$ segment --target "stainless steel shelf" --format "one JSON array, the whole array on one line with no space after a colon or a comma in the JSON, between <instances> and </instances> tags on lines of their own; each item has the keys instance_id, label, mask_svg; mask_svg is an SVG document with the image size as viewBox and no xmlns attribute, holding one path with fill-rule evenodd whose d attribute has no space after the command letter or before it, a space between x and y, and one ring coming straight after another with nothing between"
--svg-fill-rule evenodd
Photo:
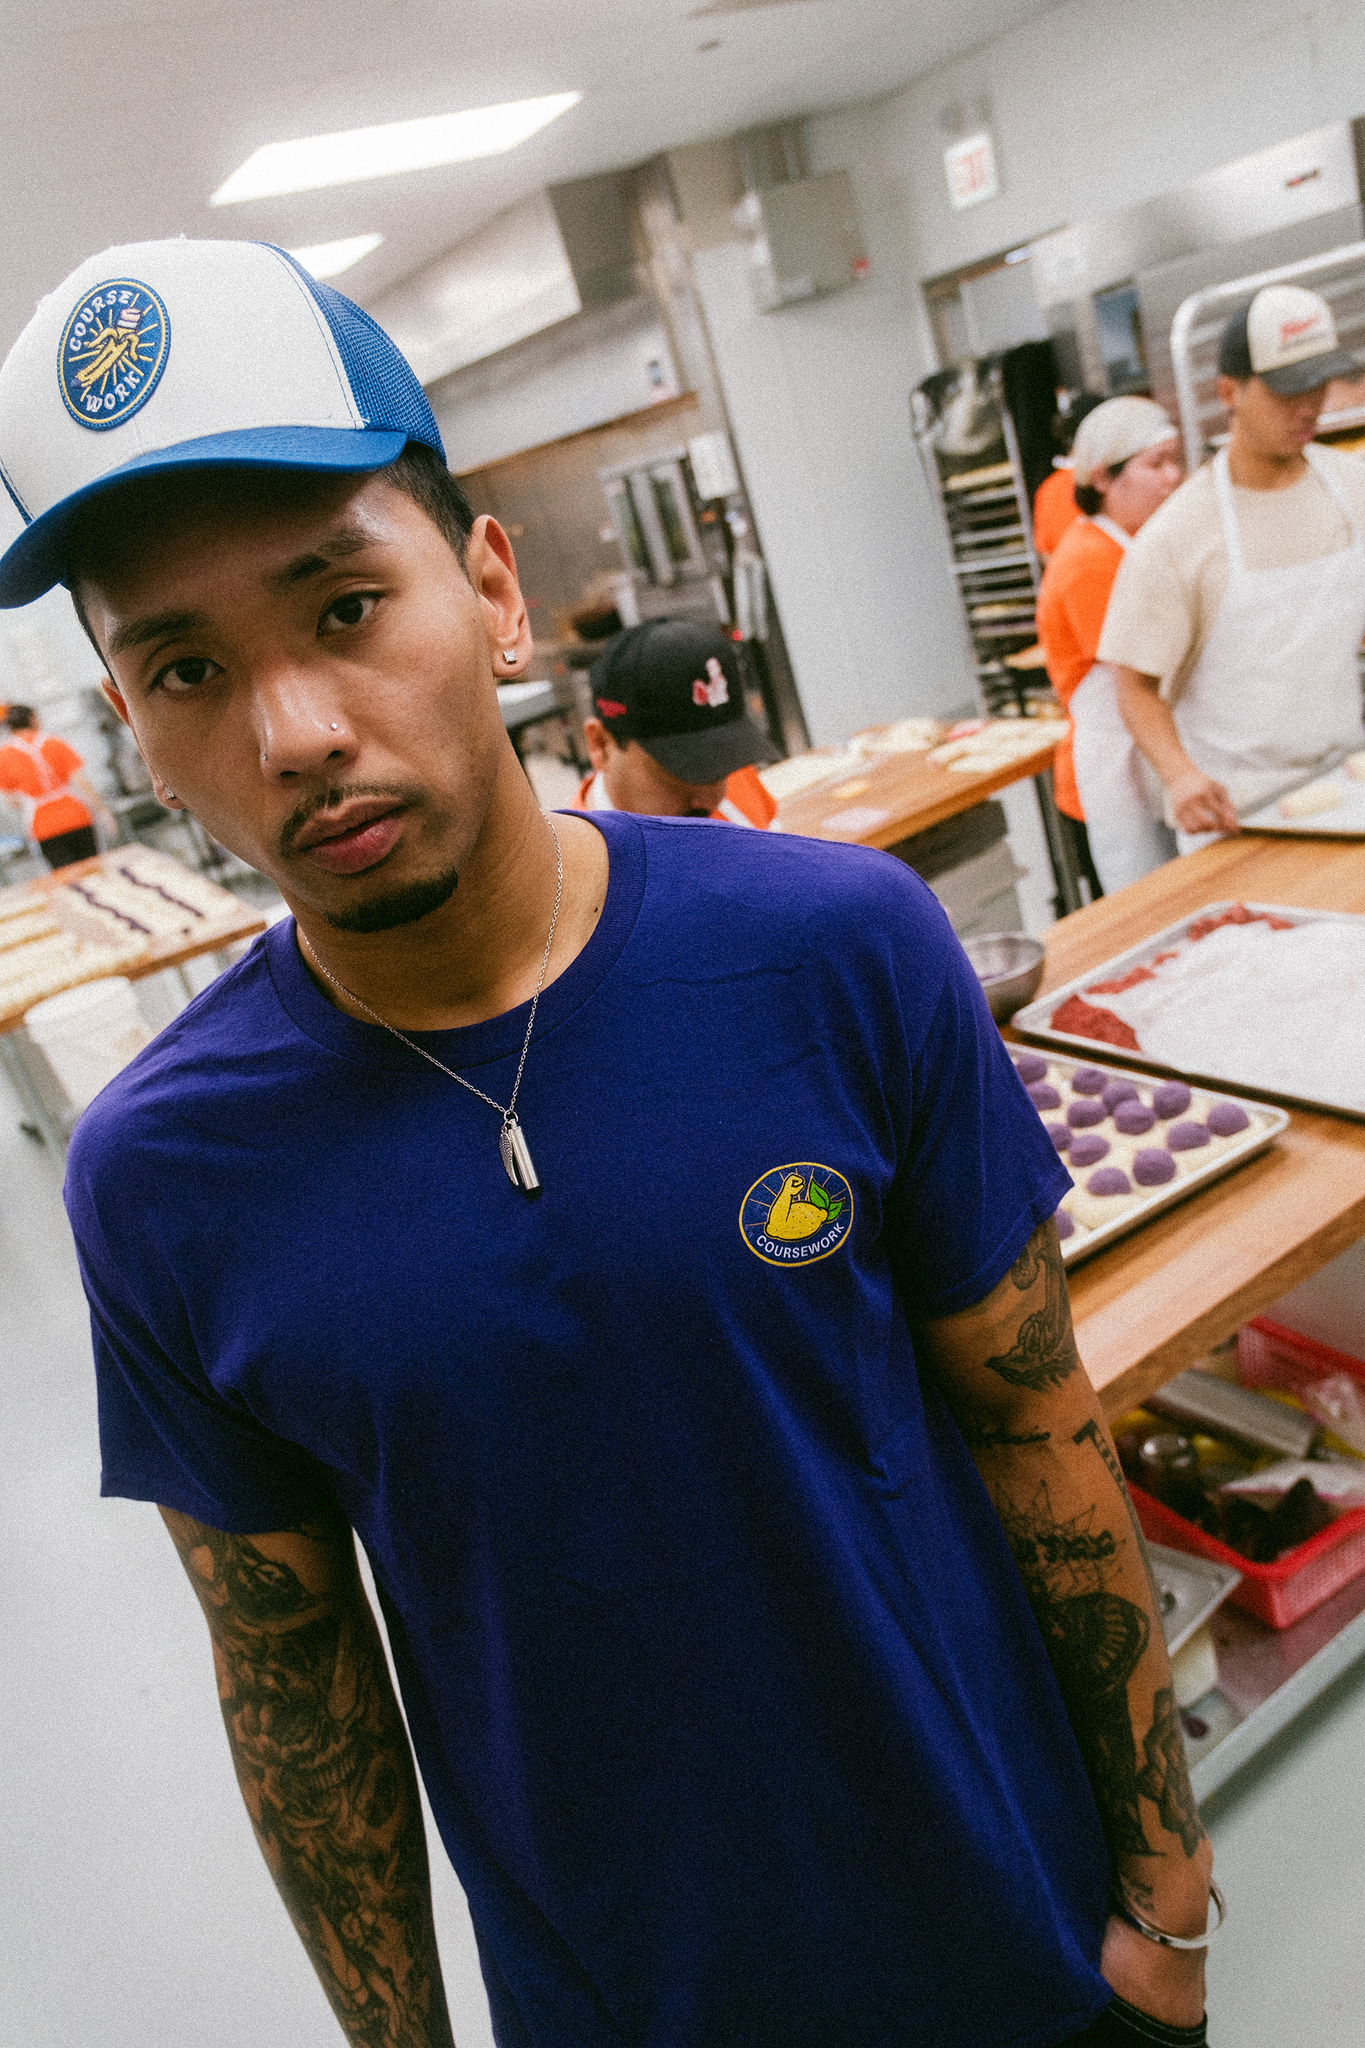
<instances>
[{"instance_id":1,"label":"stainless steel shelf","mask_svg":"<svg viewBox=\"0 0 1365 2048\"><path fill-rule=\"evenodd\" d=\"M1218 1686L1184 1712L1185 1742L1195 1796L1200 1802L1225 1783L1365 1654L1365 1577L1361 1575L1289 1629L1274 1631L1230 1603L1219 1610L1211 1625L1218 1661Z\"/></svg>"}]
</instances>

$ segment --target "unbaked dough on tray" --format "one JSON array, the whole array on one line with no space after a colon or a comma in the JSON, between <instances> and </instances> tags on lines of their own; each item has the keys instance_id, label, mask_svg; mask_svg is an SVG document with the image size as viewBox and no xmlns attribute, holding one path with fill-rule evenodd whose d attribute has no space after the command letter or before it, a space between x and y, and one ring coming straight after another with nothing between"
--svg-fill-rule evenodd
<instances>
[{"instance_id":1,"label":"unbaked dough on tray","mask_svg":"<svg viewBox=\"0 0 1365 2048\"><path fill-rule=\"evenodd\" d=\"M1284 1111L1199 1088L1078 1059L1011 1047L1014 1065L1075 1183L1055 1215L1067 1263L1107 1243L1263 1148L1288 1123Z\"/></svg>"},{"instance_id":2,"label":"unbaked dough on tray","mask_svg":"<svg viewBox=\"0 0 1365 2048\"><path fill-rule=\"evenodd\" d=\"M1089 1042L1229 1086L1365 1116L1365 916L1310 913L1286 907L1223 903L1206 910L1018 1013L1013 1021L1020 1031Z\"/></svg>"}]
</instances>

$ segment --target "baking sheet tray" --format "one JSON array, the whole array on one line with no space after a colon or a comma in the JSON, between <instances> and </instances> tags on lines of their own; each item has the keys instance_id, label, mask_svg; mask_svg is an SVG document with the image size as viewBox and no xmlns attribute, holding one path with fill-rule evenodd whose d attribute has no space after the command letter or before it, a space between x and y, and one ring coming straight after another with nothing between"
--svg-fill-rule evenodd
<instances>
[{"instance_id":1,"label":"baking sheet tray","mask_svg":"<svg viewBox=\"0 0 1365 2048\"><path fill-rule=\"evenodd\" d=\"M1074 1047L1097 1058L1111 1050L1105 1043L1053 1028L1049 1020L1058 1007L1073 995L1084 996L1096 983L1117 979L1137 967L1150 965L1156 956L1188 942L1188 931L1195 923L1240 907L1255 915L1274 916L1295 925L1317 922L1341 923L1358 929L1365 921L1357 914L1227 899L1206 906L1033 1001L1012 1016L1010 1026L1024 1036L1047 1044ZM1160 1073L1178 1073L1181 1079L1217 1090L1242 1088L1262 1099L1365 1120L1365 1111L1360 1105L1261 1087L1230 1071L1220 1071L1214 1061L1204 1068L1175 1068L1138 1049L1122 1047L1119 1056L1134 1067Z\"/></svg>"},{"instance_id":2,"label":"baking sheet tray","mask_svg":"<svg viewBox=\"0 0 1365 2048\"><path fill-rule=\"evenodd\" d=\"M1245 830L1295 836L1365 838L1365 775L1358 779L1352 776L1342 764L1325 774L1314 776L1294 787L1303 788L1320 783L1337 793L1338 801L1332 808L1304 817L1286 817L1279 807L1293 791L1288 791L1240 820Z\"/></svg>"},{"instance_id":3,"label":"baking sheet tray","mask_svg":"<svg viewBox=\"0 0 1365 2048\"><path fill-rule=\"evenodd\" d=\"M1216 1611L1241 1578L1241 1573L1229 1567L1148 1541L1145 1546L1160 1599L1163 1634L1169 1655L1174 1655Z\"/></svg>"},{"instance_id":4,"label":"baking sheet tray","mask_svg":"<svg viewBox=\"0 0 1365 2048\"><path fill-rule=\"evenodd\" d=\"M1078 1185L1059 1205L1071 1215L1075 1233L1061 1240L1063 1260L1069 1268L1266 1149L1288 1124L1288 1114L1274 1106L1214 1090L1195 1090L1188 1109L1158 1121L1150 1132L1134 1139L1118 1133L1110 1116L1085 1131L1105 1139L1111 1147L1105 1159L1074 1167L1064 1152L1060 1156ZM1163 1137L1176 1121L1204 1121L1214 1101L1236 1102L1248 1117L1248 1127L1230 1138L1215 1138L1206 1148L1174 1154L1177 1176L1161 1186L1135 1187L1130 1195L1095 1201L1086 1188L1087 1179L1099 1166L1118 1165L1127 1170L1133 1149L1163 1149ZM1044 1079L1060 1097L1059 1107L1039 1109L1046 1123L1062 1122L1072 1099L1097 1100L1096 1095L1071 1091L1070 1077L1081 1070L1094 1070L1110 1081L1131 1082L1140 1101L1149 1106L1158 1081L1144 1073L1112 1062L1010 1047L1013 1061L1046 1058L1049 1071Z\"/></svg>"}]
</instances>

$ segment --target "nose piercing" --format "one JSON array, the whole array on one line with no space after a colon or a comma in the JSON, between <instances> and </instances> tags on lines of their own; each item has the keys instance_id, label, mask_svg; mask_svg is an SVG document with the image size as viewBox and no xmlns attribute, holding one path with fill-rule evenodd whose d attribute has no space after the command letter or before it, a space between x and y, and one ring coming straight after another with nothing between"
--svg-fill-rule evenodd
<instances>
[{"instance_id":1,"label":"nose piercing","mask_svg":"<svg viewBox=\"0 0 1365 2048\"><path fill-rule=\"evenodd\" d=\"M337 722L332 722L330 728L334 732L338 730L338 726Z\"/></svg>"}]
</instances>

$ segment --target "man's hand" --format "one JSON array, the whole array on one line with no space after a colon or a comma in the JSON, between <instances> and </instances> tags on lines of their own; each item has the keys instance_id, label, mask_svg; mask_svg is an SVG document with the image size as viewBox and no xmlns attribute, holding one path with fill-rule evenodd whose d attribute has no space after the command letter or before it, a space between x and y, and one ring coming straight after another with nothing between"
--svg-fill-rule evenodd
<instances>
[{"instance_id":1,"label":"man's hand","mask_svg":"<svg viewBox=\"0 0 1365 2048\"><path fill-rule=\"evenodd\" d=\"M1101 1971L1114 1990L1131 2005L1170 2026L1197 2027L1205 2011L1205 1951L1169 1951L1149 1941L1117 1916L1111 1916L1106 1927L1101 1955ZM1203 1921L1188 1930L1192 1935L1203 1931Z\"/></svg>"},{"instance_id":2,"label":"man's hand","mask_svg":"<svg viewBox=\"0 0 1365 2048\"><path fill-rule=\"evenodd\" d=\"M917 1331L921 1357L935 1373L1000 1516L1074 1729L1109 1847L1115 1889L1138 1917L1174 1936L1197 1937L1206 1927L1212 1854L1192 1794L1158 1606L1139 1529L1100 1406L1077 1355L1056 1228L1051 1220L1036 1231L1003 1281L980 1303ZM1117 1992L1140 2010L1173 2025L1197 2026L1203 2011L1203 1952L1163 1950L1115 1916L1106 1927L1101 1968Z\"/></svg>"},{"instance_id":3,"label":"man's hand","mask_svg":"<svg viewBox=\"0 0 1365 2048\"><path fill-rule=\"evenodd\" d=\"M1187 833L1220 832L1233 833L1240 829L1238 817L1227 788L1192 766L1189 771L1168 784L1167 789L1173 816L1178 827Z\"/></svg>"},{"instance_id":4,"label":"man's hand","mask_svg":"<svg viewBox=\"0 0 1365 2048\"><path fill-rule=\"evenodd\" d=\"M357 1570L351 1531L340 1519L254 1537L225 1533L163 1506L164 1518L209 1624L222 1710L238 1781L268 1867L349 2042L357 2048L454 2048L432 1922L426 1844L412 1758L375 1624Z\"/></svg>"}]
</instances>

